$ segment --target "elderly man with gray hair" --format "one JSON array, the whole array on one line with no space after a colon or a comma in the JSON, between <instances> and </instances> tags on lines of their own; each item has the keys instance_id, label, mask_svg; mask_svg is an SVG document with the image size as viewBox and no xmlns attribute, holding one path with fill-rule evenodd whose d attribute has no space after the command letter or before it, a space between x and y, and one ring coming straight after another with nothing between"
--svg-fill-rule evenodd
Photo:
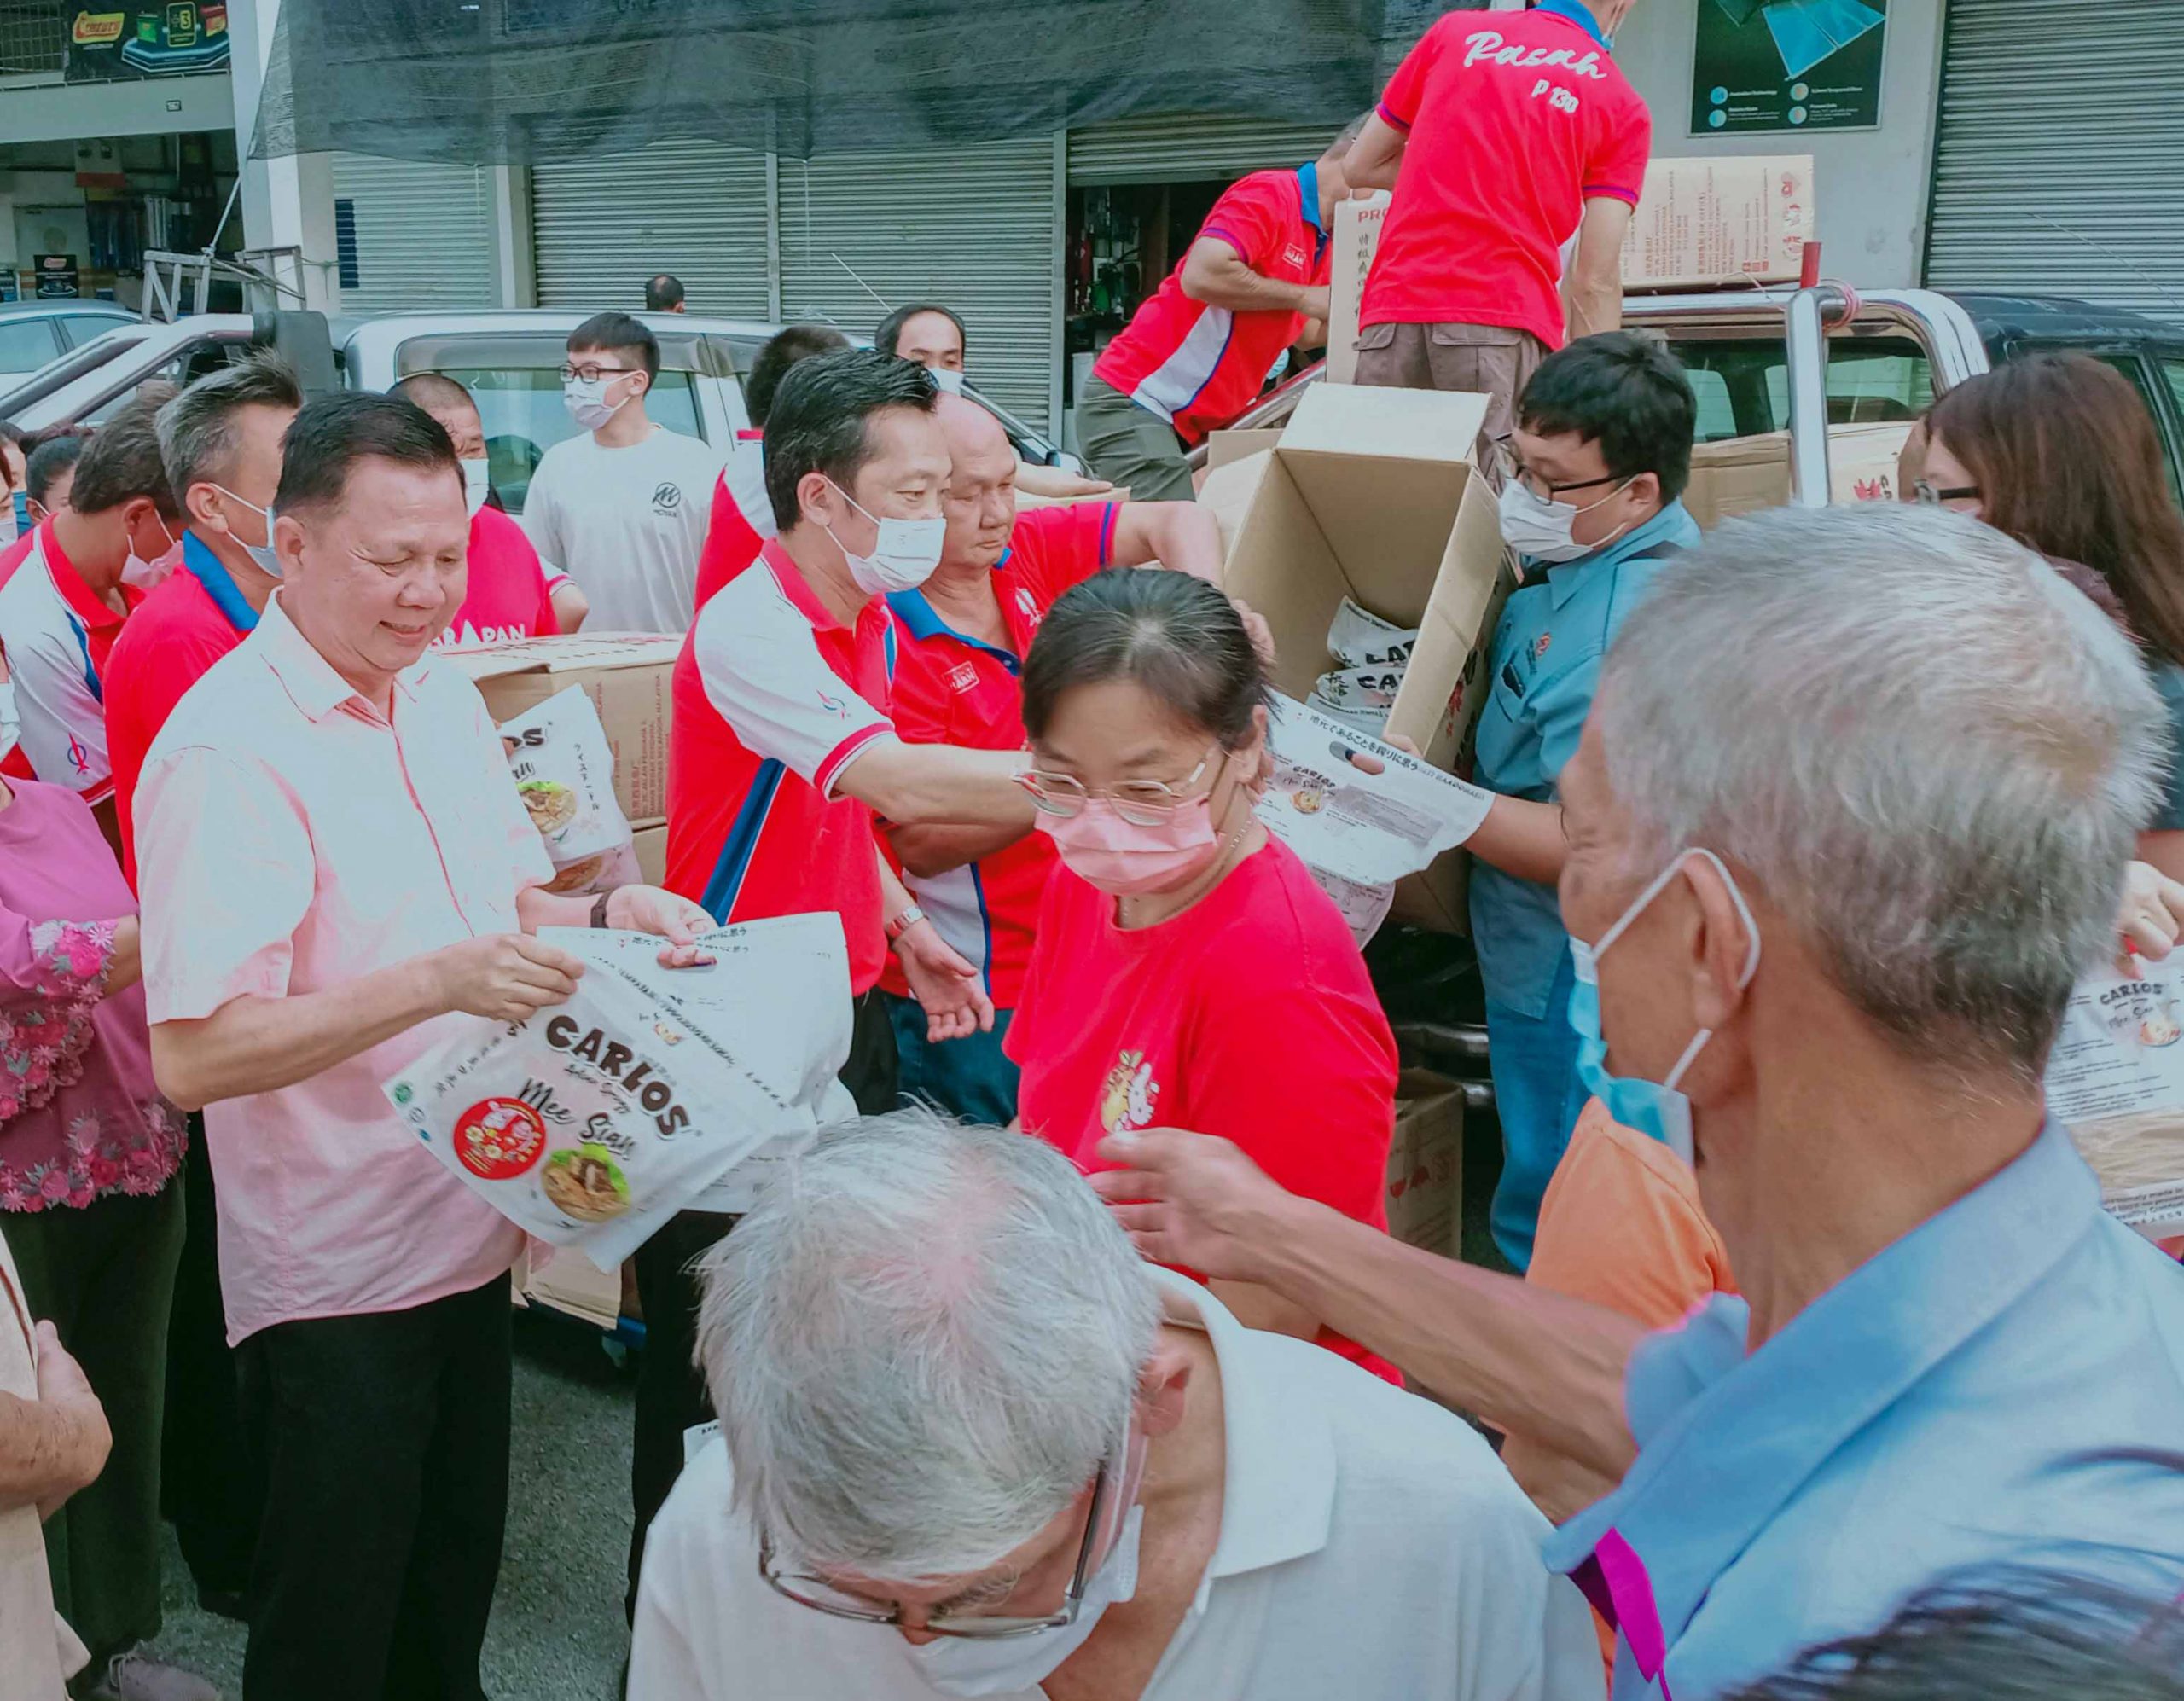
<instances>
[{"instance_id":1,"label":"elderly man with gray hair","mask_svg":"<svg viewBox=\"0 0 2184 1701\"><path fill-rule=\"evenodd\" d=\"M1546 1527L1478 1437L1453 1415L1299 1339L1245 1330L1205 1288L1144 1264L1070 1163L1045 1142L909 1110L828 1132L709 1257L699 1349L725 1436L688 1466L648 1539L628 1692L633 1701L928 1701L945 1695L1156 1701L1544 1701L1600 1694L1599 1652L1580 1595L1537 1563Z\"/></svg>"},{"instance_id":2,"label":"elderly man with gray hair","mask_svg":"<svg viewBox=\"0 0 2184 1701\"><path fill-rule=\"evenodd\" d=\"M2118 891L2163 759L2161 707L2127 638L2042 561L2001 534L1943 513L1873 506L1728 525L1664 574L1617 639L1561 796L1571 849L1559 896L1578 955L1577 1023L1587 1079L1618 1121L1685 1148L1740 1286L1649 1339L1622 1315L1402 1246L1278 1190L1225 1143L1171 1131L1118 1136L1101 1148L1125 1166L1095 1179L1150 1256L1271 1287L1469 1409L1622 1482L1546 1546L1620 1630L1614 1694L1700 1701L1752 1679L1810 1642L1872 1628L1930 1576L1961 1564L2004 1559L2152 1571L2153 1588L2184 1588L2184 1478L2157 1459L2184 1431L2184 1271L2102 1210L2096 1181L2043 1109L2042 1071L2076 979L2112 952Z\"/></svg>"}]
</instances>

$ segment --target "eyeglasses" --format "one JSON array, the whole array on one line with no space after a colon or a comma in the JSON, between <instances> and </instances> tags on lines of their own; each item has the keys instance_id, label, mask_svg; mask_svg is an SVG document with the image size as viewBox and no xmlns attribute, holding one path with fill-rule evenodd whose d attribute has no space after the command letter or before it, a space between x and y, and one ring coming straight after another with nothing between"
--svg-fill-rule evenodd
<instances>
[{"instance_id":1,"label":"eyeglasses","mask_svg":"<svg viewBox=\"0 0 2184 1701\"><path fill-rule=\"evenodd\" d=\"M1602 485L1617 482L1618 475L1610 474L1590 479L1555 484L1548 482L1543 476L1520 466L1516 472L1516 478L1536 496L1549 500L1566 491L1594 487Z\"/></svg>"},{"instance_id":2,"label":"eyeglasses","mask_svg":"<svg viewBox=\"0 0 2184 1701\"><path fill-rule=\"evenodd\" d=\"M1920 505L1939 505L1953 501L1968 500L1976 501L1981 499L1981 491L1975 486L1937 487L1925 479L1915 480L1913 486L1914 501Z\"/></svg>"},{"instance_id":3,"label":"eyeglasses","mask_svg":"<svg viewBox=\"0 0 2184 1701\"><path fill-rule=\"evenodd\" d=\"M560 374L563 381L578 380L588 383L598 382L601 379L634 373L637 369L588 363L580 365L564 363Z\"/></svg>"},{"instance_id":4,"label":"eyeglasses","mask_svg":"<svg viewBox=\"0 0 2184 1701\"><path fill-rule=\"evenodd\" d=\"M1042 813L1062 818L1077 817L1095 795L1104 798L1124 821L1143 827L1163 824L1176 809L1192 800L1196 785L1221 750L1216 744L1188 776L1175 783L1148 780L1127 780L1095 792L1072 775L1035 769L1016 775L1016 782L1030 794L1036 808Z\"/></svg>"},{"instance_id":5,"label":"eyeglasses","mask_svg":"<svg viewBox=\"0 0 2184 1701\"><path fill-rule=\"evenodd\" d=\"M939 1635L970 1640L999 1640L1028 1635L1072 1623L1080 1611L1087 1584L1105 1556L1095 1553L1120 1480L1122 1449L1100 1466L1072 1576L1060 1608L1054 1613L1031 1617L961 1612L932 1615L919 1628ZM837 1588L822 1577L779 1571L769 1536L760 1532L758 1563L762 1578L775 1591L794 1602L831 1617L874 1625L892 1626L903 1622L900 1605L886 1607Z\"/></svg>"}]
</instances>

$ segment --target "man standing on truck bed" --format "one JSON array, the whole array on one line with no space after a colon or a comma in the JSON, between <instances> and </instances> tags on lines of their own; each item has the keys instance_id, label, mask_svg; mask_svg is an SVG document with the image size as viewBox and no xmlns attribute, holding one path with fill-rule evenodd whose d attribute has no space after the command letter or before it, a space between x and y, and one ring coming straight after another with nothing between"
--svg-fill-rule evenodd
<instances>
[{"instance_id":1,"label":"man standing on truck bed","mask_svg":"<svg viewBox=\"0 0 2184 1701\"><path fill-rule=\"evenodd\" d=\"M1496 446L1508 441L1513 403L1540 360L1570 338L1620 328L1621 248L1642 187L1652 136L1649 111L1610 57L1611 38L1635 0L1543 0L1531 12L1453 11L1442 15L1400 65L1343 165L1355 190L1391 188L1395 193L1362 295L1355 379L1361 384L1478 392L1492 397L1483 433Z\"/></svg>"},{"instance_id":2,"label":"man standing on truck bed","mask_svg":"<svg viewBox=\"0 0 2184 1701\"><path fill-rule=\"evenodd\" d=\"M1091 471L1140 501L1191 500L1194 491L1185 453L1252 403L1281 357L1315 323L1323 326L1328 310L1327 241L1335 206L1348 195L1342 160L1353 132L1346 130L1319 160L1297 169L1255 171L1223 192L1181 263L1102 352L1077 403L1078 437Z\"/></svg>"}]
</instances>

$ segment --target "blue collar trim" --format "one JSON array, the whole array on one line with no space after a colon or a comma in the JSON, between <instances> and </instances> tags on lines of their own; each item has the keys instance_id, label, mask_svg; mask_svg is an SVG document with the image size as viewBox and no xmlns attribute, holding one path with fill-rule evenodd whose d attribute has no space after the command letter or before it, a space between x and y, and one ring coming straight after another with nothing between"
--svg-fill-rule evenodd
<instances>
[{"instance_id":1,"label":"blue collar trim","mask_svg":"<svg viewBox=\"0 0 2184 1701\"><path fill-rule=\"evenodd\" d=\"M1020 659L1009 651L961 632L946 624L920 589L887 594L886 601L896 618L915 640L923 642L943 636L1002 661L1013 675L1020 672Z\"/></svg>"},{"instance_id":2,"label":"blue collar trim","mask_svg":"<svg viewBox=\"0 0 2184 1701\"><path fill-rule=\"evenodd\" d=\"M1564 18L1583 29L1604 49L1612 50L1612 40L1603 30L1590 9L1581 0L1540 0L1535 9Z\"/></svg>"},{"instance_id":3,"label":"blue collar trim","mask_svg":"<svg viewBox=\"0 0 2184 1701\"><path fill-rule=\"evenodd\" d=\"M1321 218L1321 198L1316 162L1307 162L1297 172L1300 192L1303 217L1315 229L1320 230L1323 238L1327 234Z\"/></svg>"},{"instance_id":4,"label":"blue collar trim","mask_svg":"<svg viewBox=\"0 0 2184 1701\"><path fill-rule=\"evenodd\" d=\"M239 633L247 634L255 629L259 618L240 591L226 567L193 530L185 530L182 566L197 579L231 626Z\"/></svg>"}]
</instances>

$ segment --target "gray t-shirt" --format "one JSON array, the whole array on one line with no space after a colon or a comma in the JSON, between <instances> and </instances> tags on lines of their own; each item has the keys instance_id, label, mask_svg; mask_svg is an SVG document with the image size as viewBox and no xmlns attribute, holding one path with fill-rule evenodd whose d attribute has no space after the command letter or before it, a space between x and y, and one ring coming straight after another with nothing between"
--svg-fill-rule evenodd
<instances>
[{"instance_id":1,"label":"gray t-shirt","mask_svg":"<svg viewBox=\"0 0 2184 1701\"><path fill-rule=\"evenodd\" d=\"M696 568L724 455L700 439L658 427L644 441L626 448L602 448L588 432L555 444L543 456L529 486L521 522L543 560L567 572L590 601L587 630L683 633L694 621Z\"/></svg>"}]
</instances>

